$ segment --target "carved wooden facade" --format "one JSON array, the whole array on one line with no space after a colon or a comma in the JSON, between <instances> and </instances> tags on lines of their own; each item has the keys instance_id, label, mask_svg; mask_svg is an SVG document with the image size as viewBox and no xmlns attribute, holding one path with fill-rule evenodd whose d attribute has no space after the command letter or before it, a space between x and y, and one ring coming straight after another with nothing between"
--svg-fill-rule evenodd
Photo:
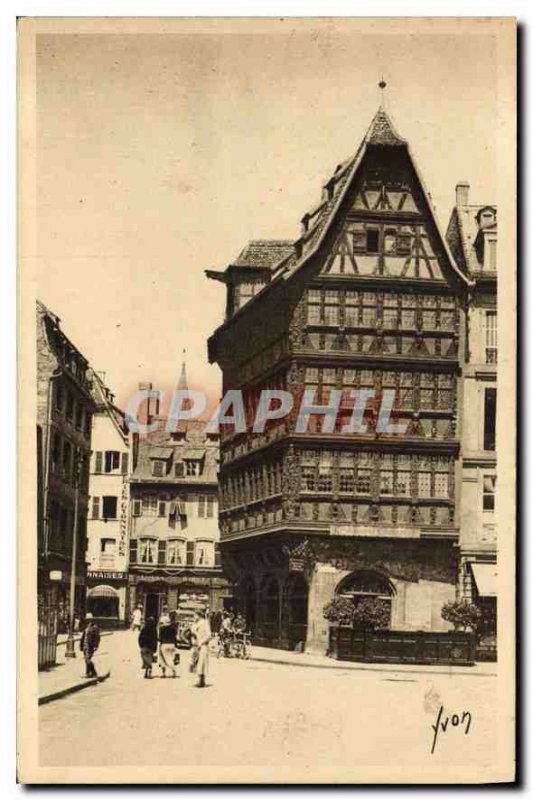
<instances>
[{"instance_id":1,"label":"carved wooden facade","mask_svg":"<svg viewBox=\"0 0 533 800\"><path fill-rule=\"evenodd\" d=\"M209 341L210 359L221 365L224 390L243 389L247 432L223 431L221 444L220 515L222 550L245 581L252 573L267 576L270 569L261 554L277 547L285 575L292 572L286 550L312 536L318 561L343 536L342 547L355 553L375 539L406 552L419 551L423 539L443 541L448 580L453 573L458 528L456 515L457 495L459 356L464 329L465 283L438 229L429 200L405 142L396 134L386 114L380 109L356 155L338 169L325 186L320 205L304 217L302 235L284 257L270 269L270 281L216 331ZM314 389L316 403L326 404L333 388L342 392L340 411L333 432L325 432L321 416L311 417L307 433L296 432L298 408L304 389ZM290 416L268 424L264 434L251 431L259 396L263 388L288 389L296 400ZM365 412L366 433L342 433L354 409L348 391L366 388L376 391ZM376 424L384 389L394 389L393 421L406 422L405 434L378 433ZM226 283L230 294L248 276L233 265L224 273L208 275Z\"/></svg>"}]
</instances>

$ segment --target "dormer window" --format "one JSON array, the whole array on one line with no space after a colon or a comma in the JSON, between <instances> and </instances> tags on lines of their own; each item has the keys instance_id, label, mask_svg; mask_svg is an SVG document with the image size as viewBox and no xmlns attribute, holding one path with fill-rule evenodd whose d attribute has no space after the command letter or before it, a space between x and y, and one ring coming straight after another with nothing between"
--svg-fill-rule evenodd
<instances>
[{"instance_id":1,"label":"dormer window","mask_svg":"<svg viewBox=\"0 0 533 800\"><path fill-rule=\"evenodd\" d=\"M171 464L171 460L173 455L173 448L169 447L156 447L150 455L151 465L152 463L151 472L153 477L165 477L169 472Z\"/></svg>"},{"instance_id":2,"label":"dormer window","mask_svg":"<svg viewBox=\"0 0 533 800\"><path fill-rule=\"evenodd\" d=\"M199 476L201 475L201 461L197 459L189 459L185 461L186 475L190 477Z\"/></svg>"},{"instance_id":3,"label":"dormer window","mask_svg":"<svg viewBox=\"0 0 533 800\"><path fill-rule=\"evenodd\" d=\"M166 465L165 461L161 460L153 460L152 465L152 477L163 477L166 473Z\"/></svg>"},{"instance_id":4,"label":"dormer window","mask_svg":"<svg viewBox=\"0 0 533 800\"><path fill-rule=\"evenodd\" d=\"M482 229L488 226L494 225L496 222L496 209L489 207L485 207L478 212L476 216L479 228Z\"/></svg>"},{"instance_id":5,"label":"dormer window","mask_svg":"<svg viewBox=\"0 0 533 800\"><path fill-rule=\"evenodd\" d=\"M265 284L262 282L247 281L239 284L236 288L236 294L237 300L236 307L239 308L246 304L250 299L262 289Z\"/></svg>"}]
</instances>

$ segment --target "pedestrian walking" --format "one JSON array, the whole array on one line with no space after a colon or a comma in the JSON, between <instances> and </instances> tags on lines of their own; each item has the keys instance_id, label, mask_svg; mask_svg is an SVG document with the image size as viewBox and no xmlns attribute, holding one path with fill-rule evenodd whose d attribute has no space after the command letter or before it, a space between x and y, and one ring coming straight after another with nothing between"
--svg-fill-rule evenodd
<instances>
[{"instance_id":1,"label":"pedestrian walking","mask_svg":"<svg viewBox=\"0 0 533 800\"><path fill-rule=\"evenodd\" d=\"M132 631L140 631L142 622L142 608L139 604L134 610L133 614L131 627Z\"/></svg>"},{"instance_id":2,"label":"pedestrian walking","mask_svg":"<svg viewBox=\"0 0 533 800\"><path fill-rule=\"evenodd\" d=\"M222 624L223 616L221 610L216 610L211 613L210 618L210 624L212 632L215 635L219 633Z\"/></svg>"},{"instance_id":3,"label":"pedestrian walking","mask_svg":"<svg viewBox=\"0 0 533 800\"><path fill-rule=\"evenodd\" d=\"M244 618L240 612L238 612L234 620L233 625L234 631L237 633L243 633L246 628L246 623Z\"/></svg>"},{"instance_id":4,"label":"pedestrian walking","mask_svg":"<svg viewBox=\"0 0 533 800\"><path fill-rule=\"evenodd\" d=\"M157 650L158 641L156 624L154 617L149 617L141 629L138 640L142 661L142 669L144 669L144 678L152 678L152 668L155 654Z\"/></svg>"},{"instance_id":5,"label":"pedestrian walking","mask_svg":"<svg viewBox=\"0 0 533 800\"><path fill-rule=\"evenodd\" d=\"M196 684L197 689L206 687L206 677L208 669L209 653L209 642L212 637L211 629L208 621L205 616L205 612L197 611L194 614L194 621L191 630L192 635L194 639L197 658L194 670L198 676L198 680Z\"/></svg>"},{"instance_id":6,"label":"pedestrian walking","mask_svg":"<svg viewBox=\"0 0 533 800\"><path fill-rule=\"evenodd\" d=\"M177 636L178 632L177 626L171 616L169 616L169 624L160 624L159 631L159 663L163 678L165 678L168 670L172 675L173 679L177 677L177 673L176 666L179 661L178 646Z\"/></svg>"},{"instance_id":7,"label":"pedestrian walking","mask_svg":"<svg viewBox=\"0 0 533 800\"><path fill-rule=\"evenodd\" d=\"M170 624L171 620L169 611L169 607L167 605L163 605L161 615L159 619L159 625L165 625Z\"/></svg>"},{"instance_id":8,"label":"pedestrian walking","mask_svg":"<svg viewBox=\"0 0 533 800\"><path fill-rule=\"evenodd\" d=\"M94 621L92 613L88 612L85 618L87 623L80 640L80 649L83 653L86 667L86 678L90 678L97 677L97 673L92 660L94 654L98 648L100 643L100 632L98 627Z\"/></svg>"},{"instance_id":9,"label":"pedestrian walking","mask_svg":"<svg viewBox=\"0 0 533 800\"><path fill-rule=\"evenodd\" d=\"M234 634L233 619L233 615L229 612L225 612L223 618L219 633L219 637L223 647L224 657L228 658L231 657L231 646Z\"/></svg>"}]
</instances>

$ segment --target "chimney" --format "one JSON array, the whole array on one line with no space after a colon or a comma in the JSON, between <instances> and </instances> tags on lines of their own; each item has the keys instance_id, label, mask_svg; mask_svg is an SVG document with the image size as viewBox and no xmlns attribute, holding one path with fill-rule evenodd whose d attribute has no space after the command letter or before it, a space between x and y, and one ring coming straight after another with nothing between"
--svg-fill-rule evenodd
<instances>
[{"instance_id":1,"label":"chimney","mask_svg":"<svg viewBox=\"0 0 533 800\"><path fill-rule=\"evenodd\" d=\"M456 186L456 206L464 206L468 205L469 187L469 183L465 181L461 181Z\"/></svg>"},{"instance_id":2,"label":"chimney","mask_svg":"<svg viewBox=\"0 0 533 800\"><path fill-rule=\"evenodd\" d=\"M153 398L149 397L140 404L137 417L139 423L142 424L147 425L151 423L154 412L154 404L156 402ZM139 391L145 391L152 390L153 387L151 382L139 382L138 387ZM158 413L156 409L154 413Z\"/></svg>"}]
</instances>

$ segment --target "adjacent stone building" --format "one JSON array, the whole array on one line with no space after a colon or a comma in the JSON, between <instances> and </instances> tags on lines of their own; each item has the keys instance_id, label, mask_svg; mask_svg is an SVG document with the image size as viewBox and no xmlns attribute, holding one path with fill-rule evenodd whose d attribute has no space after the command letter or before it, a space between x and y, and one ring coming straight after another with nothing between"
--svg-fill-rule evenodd
<instances>
[{"instance_id":1,"label":"adjacent stone building","mask_svg":"<svg viewBox=\"0 0 533 800\"><path fill-rule=\"evenodd\" d=\"M220 519L223 565L237 585L238 598L258 643L291 648L304 642L308 651L325 652L329 627L323 616L323 606L336 595L381 598L389 607L390 627L400 630L445 630L449 626L440 618L443 602L455 599L458 568L460 465L459 372L464 343L468 280L460 270L438 226L430 198L406 141L396 132L389 116L380 108L355 155L337 166L315 207L303 217L301 236L295 241L252 241L223 272L206 272L227 286L226 319L209 340L209 358L223 370L223 390L243 390L248 424L245 434L221 428ZM313 389L317 404L327 404L332 388L343 391L336 427L331 432L320 415L313 416L307 433L296 432L296 414L270 423L264 433L253 433L252 424L260 391L265 388L289 389L298 406L304 389ZM365 412L366 433L343 433L353 411L348 390L365 388L376 391ZM407 424L404 434L378 432L376 424L384 389L395 390L392 420Z\"/></svg>"},{"instance_id":2,"label":"adjacent stone building","mask_svg":"<svg viewBox=\"0 0 533 800\"><path fill-rule=\"evenodd\" d=\"M129 532L130 518L129 483L130 450L129 435L123 412L116 406L113 395L98 374L92 372L92 393L95 405L93 417L92 450L89 488L90 494L90 510L88 522L87 551L87 606L101 627L118 627L126 624L128 617L127 597L128 585Z\"/></svg>"},{"instance_id":3,"label":"adjacent stone building","mask_svg":"<svg viewBox=\"0 0 533 800\"><path fill-rule=\"evenodd\" d=\"M141 604L145 616L158 617L164 604L172 610L202 603L213 611L220 610L231 603L231 586L222 574L219 546L217 469L219 458L219 438L217 434L208 434L202 421L183 422L173 434L166 431L166 418L159 416L156 406L151 413L149 401L145 422L157 426L157 430L147 436L134 434L132 444L133 465L130 488L131 523L129 569L130 610ZM151 388L149 384L143 384L143 388Z\"/></svg>"},{"instance_id":4,"label":"adjacent stone building","mask_svg":"<svg viewBox=\"0 0 533 800\"><path fill-rule=\"evenodd\" d=\"M497 338L497 209L495 205L470 204L469 199L469 185L461 182L456 189L456 205L452 213L447 232L447 239L457 263L470 280L466 335L464 340L463 389L463 417L461 495L460 542L461 558L459 580L461 595L474 602L484 610L483 632L487 638L496 636L496 583L497 533L495 521L497 459L496 444L497 368L498 357Z\"/></svg>"},{"instance_id":5,"label":"adjacent stone building","mask_svg":"<svg viewBox=\"0 0 533 800\"><path fill-rule=\"evenodd\" d=\"M68 619L73 544L76 539L75 560L75 604L79 614L83 611L85 604L86 566L85 562L88 504L89 466L91 443L92 420L95 407L92 395L88 361L61 330L59 318L38 300L36 308L37 372L38 549L38 597L40 610L44 607L55 610L51 619L65 630Z\"/></svg>"}]
</instances>

